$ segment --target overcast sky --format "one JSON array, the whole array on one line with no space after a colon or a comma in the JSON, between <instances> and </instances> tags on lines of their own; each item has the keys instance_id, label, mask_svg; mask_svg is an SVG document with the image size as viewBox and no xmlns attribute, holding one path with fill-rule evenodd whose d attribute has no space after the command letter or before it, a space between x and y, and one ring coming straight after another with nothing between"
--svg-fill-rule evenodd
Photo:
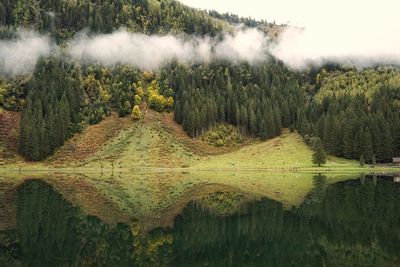
<instances>
[{"instance_id":1,"label":"overcast sky","mask_svg":"<svg viewBox=\"0 0 400 267\"><path fill-rule=\"evenodd\" d=\"M204 9L212 9L222 12L232 13L245 17L249 16L258 19L264 19L270 22L287 23L297 26L304 26L304 29L293 27L286 28L279 38L279 45L271 49L274 55L294 67L302 67L311 62L319 65L327 60L339 62L349 62L362 66L372 65L377 63L400 64L400 0L271 0L179 0L189 6Z\"/></svg>"},{"instance_id":2,"label":"overcast sky","mask_svg":"<svg viewBox=\"0 0 400 267\"><path fill-rule=\"evenodd\" d=\"M236 14L246 17L250 16L257 19L264 19L271 22L275 20L280 23L290 22L292 24L304 26L311 25L318 23L324 24L331 23L365 23L369 24L373 22L378 24L399 22L400 12L400 0L394 0L319 0L179 0L183 3L193 7L205 9L213 9L222 12L227 12Z\"/></svg>"}]
</instances>

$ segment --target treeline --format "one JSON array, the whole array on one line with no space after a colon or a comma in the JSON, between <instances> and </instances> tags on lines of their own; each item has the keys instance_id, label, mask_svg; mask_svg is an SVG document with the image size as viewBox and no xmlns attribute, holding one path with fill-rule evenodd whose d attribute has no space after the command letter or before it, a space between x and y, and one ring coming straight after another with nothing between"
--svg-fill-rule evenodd
<instances>
[{"instance_id":1,"label":"treeline","mask_svg":"<svg viewBox=\"0 0 400 267\"><path fill-rule=\"evenodd\" d=\"M26 99L26 105L22 112L20 124L20 153L26 158L30 160L40 160L52 154L56 148L62 145L66 139L76 132L80 130L80 117L81 97L82 89L80 81L79 72L72 66L68 66L63 62L53 59L43 59L39 61L33 77L28 86L28 95Z\"/></svg>"},{"instance_id":2,"label":"treeline","mask_svg":"<svg viewBox=\"0 0 400 267\"><path fill-rule=\"evenodd\" d=\"M228 22L234 24L242 24L249 27L266 27L275 25L275 23L268 23L267 21L263 20L256 20L250 17L239 17L239 16L235 14L225 13L218 13L220 12L213 10L211 10L207 13L211 16Z\"/></svg>"},{"instance_id":3,"label":"treeline","mask_svg":"<svg viewBox=\"0 0 400 267\"><path fill-rule=\"evenodd\" d=\"M183 125L184 130L192 137L197 137L218 123L227 123L237 126L241 133L265 139L280 135L282 127L289 127L297 121L298 110L304 105L305 93L299 85L295 74L287 69L282 63L272 60L268 63L253 66L246 63L238 64L223 62L215 62L209 65L189 66L175 65L163 70L160 76L160 87L162 93L164 88L175 88L175 120Z\"/></svg>"},{"instance_id":4,"label":"treeline","mask_svg":"<svg viewBox=\"0 0 400 267\"><path fill-rule=\"evenodd\" d=\"M167 33L179 33L184 32L188 34L209 35L215 35L228 25L210 16L205 12L187 7L177 1L171 0L120 0L116 1L108 0L97 0L93 1L87 0L72 1L36 0L3 0L0 4L0 25L30 28L45 32L50 32L59 39L63 39L71 37L76 32L85 29L90 29L91 32L97 32L108 33L123 26L133 32L142 32L147 34L156 33L164 34Z\"/></svg>"},{"instance_id":5,"label":"treeline","mask_svg":"<svg viewBox=\"0 0 400 267\"><path fill-rule=\"evenodd\" d=\"M328 75L324 72L317 78L320 89L307 107L305 111L301 113L296 126L306 139L316 135L322 139L325 149L331 154L352 159L364 158L366 162L390 162L393 156L400 155L400 75L397 70L389 69L387 70L366 70L362 72L353 71Z\"/></svg>"}]
</instances>

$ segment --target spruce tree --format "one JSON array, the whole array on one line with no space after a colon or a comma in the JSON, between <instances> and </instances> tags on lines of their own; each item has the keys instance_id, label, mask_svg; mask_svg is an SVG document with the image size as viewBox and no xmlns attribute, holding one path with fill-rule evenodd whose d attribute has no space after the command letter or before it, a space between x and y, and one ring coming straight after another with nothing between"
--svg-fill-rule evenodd
<instances>
[{"instance_id":1,"label":"spruce tree","mask_svg":"<svg viewBox=\"0 0 400 267\"><path fill-rule=\"evenodd\" d=\"M374 167L377 163L375 153L372 155L371 163Z\"/></svg>"},{"instance_id":2,"label":"spruce tree","mask_svg":"<svg viewBox=\"0 0 400 267\"><path fill-rule=\"evenodd\" d=\"M360 156L359 163L361 167L364 167L365 163L364 155L363 154Z\"/></svg>"},{"instance_id":3,"label":"spruce tree","mask_svg":"<svg viewBox=\"0 0 400 267\"><path fill-rule=\"evenodd\" d=\"M320 166L326 163L326 154L325 152L320 138L316 137L318 138L315 138L313 146L314 152L312 156L312 162L317 165Z\"/></svg>"}]
</instances>

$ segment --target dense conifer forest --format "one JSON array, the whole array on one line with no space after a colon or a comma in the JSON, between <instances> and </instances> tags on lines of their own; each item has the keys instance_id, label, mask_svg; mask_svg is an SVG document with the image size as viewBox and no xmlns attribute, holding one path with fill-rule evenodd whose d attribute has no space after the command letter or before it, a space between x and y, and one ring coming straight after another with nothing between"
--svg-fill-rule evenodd
<instances>
[{"instance_id":1,"label":"dense conifer forest","mask_svg":"<svg viewBox=\"0 0 400 267\"><path fill-rule=\"evenodd\" d=\"M307 143L314 137L320 138L326 151L331 154L352 159L363 159L367 162L390 162L392 157L400 155L400 73L396 67L378 67L361 71L346 67L320 68L309 71L295 71L269 55L260 63L215 61L205 64L184 64L172 62L156 72L144 72L129 66L122 65L112 68L99 65L80 65L68 59L42 58L37 64L34 74L14 77L0 77L0 106L5 110L22 111L20 129L20 153L28 160L41 160L50 155L69 138L89 124L96 124L115 110L121 117L129 115L143 103L160 112L174 111L174 118L190 136L196 138L219 123L233 124L242 135L266 139L279 136L284 128L300 131ZM102 0L56 1L44 0L14 1L4 0L0 4L1 39L13 38L17 26L49 34L61 44L83 29L93 33L109 33L122 27L134 32L149 34L187 34L215 36L232 28L232 23L242 23L249 27L272 27L272 24L215 12L207 12L189 8L173 0L122 0L116 1Z\"/></svg>"}]
</instances>

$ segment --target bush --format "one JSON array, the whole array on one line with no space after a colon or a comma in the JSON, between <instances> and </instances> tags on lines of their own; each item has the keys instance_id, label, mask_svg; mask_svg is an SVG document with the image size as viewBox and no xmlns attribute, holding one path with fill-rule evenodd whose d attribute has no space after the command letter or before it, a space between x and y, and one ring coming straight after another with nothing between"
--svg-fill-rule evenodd
<instances>
[{"instance_id":1,"label":"bush","mask_svg":"<svg viewBox=\"0 0 400 267\"><path fill-rule=\"evenodd\" d=\"M132 118L135 120L139 120L141 117L141 111L139 106L137 105L135 105L132 111Z\"/></svg>"},{"instance_id":2,"label":"bush","mask_svg":"<svg viewBox=\"0 0 400 267\"><path fill-rule=\"evenodd\" d=\"M238 130L235 126L227 124L219 124L201 136L201 139L211 145L217 147L230 146L242 142L242 138Z\"/></svg>"}]
</instances>

